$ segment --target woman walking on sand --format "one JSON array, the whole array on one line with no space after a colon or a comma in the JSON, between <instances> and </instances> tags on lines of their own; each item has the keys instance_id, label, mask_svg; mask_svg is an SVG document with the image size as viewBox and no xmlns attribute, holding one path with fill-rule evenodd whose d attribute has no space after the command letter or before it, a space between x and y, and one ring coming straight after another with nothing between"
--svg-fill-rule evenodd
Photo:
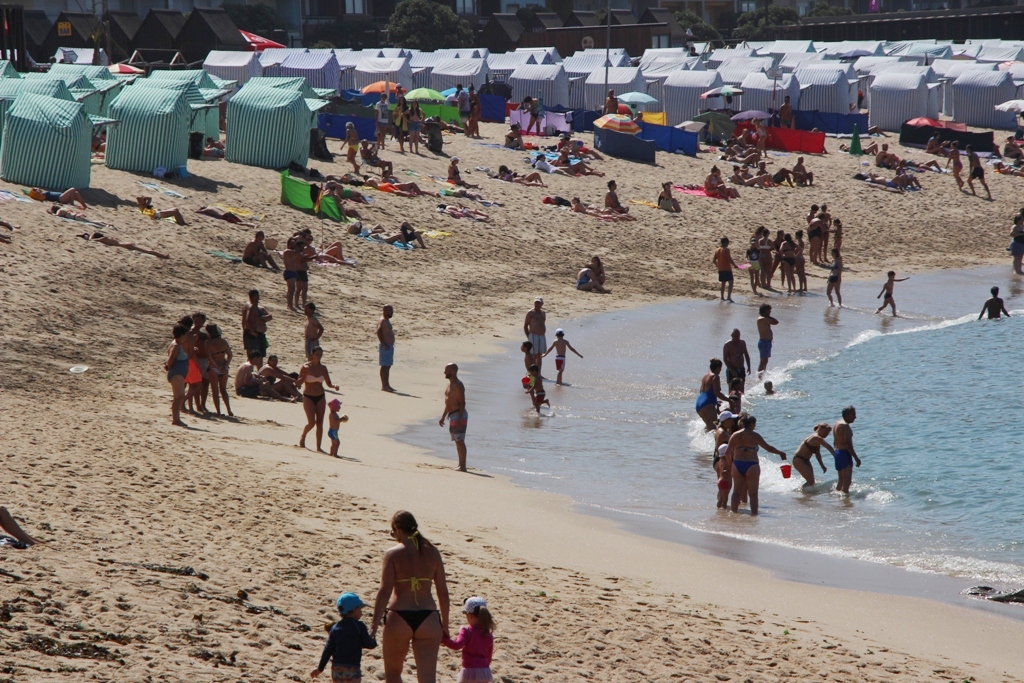
<instances>
[{"instance_id":1,"label":"woman walking on sand","mask_svg":"<svg viewBox=\"0 0 1024 683\"><path fill-rule=\"evenodd\" d=\"M318 347L312 351L308 362L301 367L296 383L302 386L303 406L307 419L307 424L304 428L300 439L299 446L305 448L305 440L307 435L315 426L316 432L317 452L324 452L321 446L326 405L325 386L338 390L339 386L332 384L330 378L328 370L321 362L323 350Z\"/></svg>"},{"instance_id":2,"label":"woman walking on sand","mask_svg":"<svg viewBox=\"0 0 1024 683\"><path fill-rule=\"evenodd\" d=\"M172 329L173 340L168 349L168 356L164 366L167 373L167 379L172 387L172 425L181 426L187 426L179 419L185 399L185 380L189 371L189 358L185 348L185 341L191 328L181 322Z\"/></svg>"},{"instance_id":3,"label":"woman walking on sand","mask_svg":"<svg viewBox=\"0 0 1024 683\"><path fill-rule=\"evenodd\" d=\"M827 289L826 293L829 300L830 307L834 306L832 297L832 293L835 292L838 304L842 308L841 287L843 264L843 259L838 248L833 248L832 251L833 262L830 267L830 272L827 282Z\"/></svg>"},{"instance_id":4,"label":"woman walking on sand","mask_svg":"<svg viewBox=\"0 0 1024 683\"><path fill-rule=\"evenodd\" d=\"M1016 274L1020 275L1024 275L1022 271L1022 257L1024 257L1024 210L1015 216L1014 223L1011 233L1012 241L1010 245L1010 251L1013 258L1013 269Z\"/></svg>"},{"instance_id":5,"label":"woman walking on sand","mask_svg":"<svg viewBox=\"0 0 1024 683\"><path fill-rule=\"evenodd\" d=\"M398 543L384 554L380 589L376 597L370 635L375 638L379 625L383 624L382 647L386 683L401 683L403 666L411 644L415 663L418 683L435 683L438 653L442 639L449 636L449 596L444 566L439 550L419 532L416 520L410 512L400 510L390 519L391 535ZM436 591L437 602L431 594L431 583Z\"/></svg>"},{"instance_id":6,"label":"woman walking on sand","mask_svg":"<svg viewBox=\"0 0 1024 683\"><path fill-rule=\"evenodd\" d=\"M770 445L754 430L756 426L756 418L748 415L742 415L739 422L740 429L730 437L727 452L732 459L732 480L734 485L731 503L732 512L737 512L742 499L749 497L750 514L756 516L758 512L758 494L760 470L758 456L758 447L778 455L785 461L786 454Z\"/></svg>"},{"instance_id":7,"label":"woman walking on sand","mask_svg":"<svg viewBox=\"0 0 1024 683\"><path fill-rule=\"evenodd\" d=\"M958 146L958 141L952 141L949 156L947 160L947 168L951 163L953 176L957 184L959 190L962 191L964 186L964 182L960 175L963 168L963 163L960 157L960 152Z\"/></svg>"},{"instance_id":8,"label":"woman walking on sand","mask_svg":"<svg viewBox=\"0 0 1024 683\"><path fill-rule=\"evenodd\" d=\"M798 281L798 293L807 293L807 282L805 266L806 260L804 255L805 247L803 230L796 230L795 237L796 247L794 252L795 258L795 271Z\"/></svg>"}]
</instances>

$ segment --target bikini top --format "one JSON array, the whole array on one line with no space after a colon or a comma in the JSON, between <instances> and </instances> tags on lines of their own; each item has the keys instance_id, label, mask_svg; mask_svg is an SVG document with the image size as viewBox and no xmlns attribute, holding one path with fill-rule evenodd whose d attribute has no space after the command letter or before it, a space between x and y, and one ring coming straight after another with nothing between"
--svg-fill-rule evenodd
<instances>
[{"instance_id":1,"label":"bikini top","mask_svg":"<svg viewBox=\"0 0 1024 683\"><path fill-rule=\"evenodd\" d=\"M396 583L408 582L413 593L414 603L418 605L418 593L424 582L428 583L432 581L432 577L411 577L409 578L396 580Z\"/></svg>"},{"instance_id":2,"label":"bikini top","mask_svg":"<svg viewBox=\"0 0 1024 683\"><path fill-rule=\"evenodd\" d=\"M757 455L759 448L758 446L736 446L734 450L739 451L753 451L754 457L751 459L734 457L734 460L745 460L756 461L758 460Z\"/></svg>"},{"instance_id":3,"label":"bikini top","mask_svg":"<svg viewBox=\"0 0 1024 683\"><path fill-rule=\"evenodd\" d=\"M323 383L326 379L322 376L317 376L307 375L304 380L307 383Z\"/></svg>"}]
</instances>

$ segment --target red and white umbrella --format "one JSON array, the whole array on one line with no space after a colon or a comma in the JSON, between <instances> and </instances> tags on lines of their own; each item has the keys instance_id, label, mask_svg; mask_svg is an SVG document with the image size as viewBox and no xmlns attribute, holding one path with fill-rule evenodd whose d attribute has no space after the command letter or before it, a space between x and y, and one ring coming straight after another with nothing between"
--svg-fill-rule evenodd
<instances>
[{"instance_id":1,"label":"red and white umbrella","mask_svg":"<svg viewBox=\"0 0 1024 683\"><path fill-rule=\"evenodd\" d=\"M117 64L108 65L108 69L112 74L119 75L145 75L145 70L127 64L119 63Z\"/></svg>"},{"instance_id":2,"label":"red and white umbrella","mask_svg":"<svg viewBox=\"0 0 1024 683\"><path fill-rule=\"evenodd\" d=\"M239 31L248 44L250 51L262 51L269 48L284 48L287 46L246 31L239 29Z\"/></svg>"}]
</instances>

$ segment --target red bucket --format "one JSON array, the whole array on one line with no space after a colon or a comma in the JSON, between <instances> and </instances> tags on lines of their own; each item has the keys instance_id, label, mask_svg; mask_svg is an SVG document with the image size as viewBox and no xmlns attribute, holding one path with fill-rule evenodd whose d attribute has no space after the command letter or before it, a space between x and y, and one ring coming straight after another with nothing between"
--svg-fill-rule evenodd
<instances>
[{"instance_id":1,"label":"red bucket","mask_svg":"<svg viewBox=\"0 0 1024 683\"><path fill-rule=\"evenodd\" d=\"M788 479L791 477L792 470L792 466L789 464L782 464L780 467L783 478Z\"/></svg>"}]
</instances>

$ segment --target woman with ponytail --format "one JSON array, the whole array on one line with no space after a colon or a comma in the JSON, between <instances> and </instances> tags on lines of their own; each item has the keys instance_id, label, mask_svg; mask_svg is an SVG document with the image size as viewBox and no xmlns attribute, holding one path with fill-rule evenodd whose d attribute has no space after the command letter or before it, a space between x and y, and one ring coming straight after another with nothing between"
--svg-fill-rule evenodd
<instances>
[{"instance_id":1,"label":"woman with ponytail","mask_svg":"<svg viewBox=\"0 0 1024 683\"><path fill-rule=\"evenodd\" d=\"M385 552L380 589L376 597L370 637L374 637L379 626L383 623L382 646L386 683L401 683L402 669L411 644L416 665L418 683L435 683L438 652L442 639L448 635L449 597L443 562L439 551L419 532L416 520L410 512L398 511L391 519L391 534L398 544ZM436 592L436 604L431 591L432 583Z\"/></svg>"}]
</instances>

